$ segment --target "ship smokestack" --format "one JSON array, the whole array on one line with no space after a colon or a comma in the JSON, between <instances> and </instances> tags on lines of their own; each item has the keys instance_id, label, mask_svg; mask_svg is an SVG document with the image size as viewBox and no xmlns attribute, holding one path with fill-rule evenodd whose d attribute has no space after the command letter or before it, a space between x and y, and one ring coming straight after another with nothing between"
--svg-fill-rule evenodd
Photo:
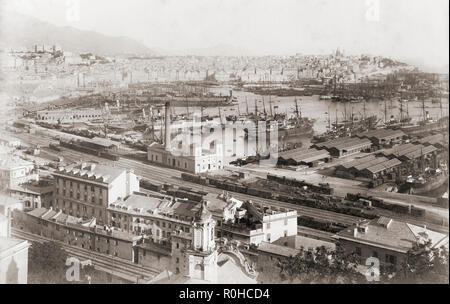
<instances>
[{"instance_id":1,"label":"ship smokestack","mask_svg":"<svg viewBox=\"0 0 450 304\"><path fill-rule=\"evenodd\" d=\"M170 102L166 102L165 105L165 149L166 151L170 151Z\"/></svg>"}]
</instances>

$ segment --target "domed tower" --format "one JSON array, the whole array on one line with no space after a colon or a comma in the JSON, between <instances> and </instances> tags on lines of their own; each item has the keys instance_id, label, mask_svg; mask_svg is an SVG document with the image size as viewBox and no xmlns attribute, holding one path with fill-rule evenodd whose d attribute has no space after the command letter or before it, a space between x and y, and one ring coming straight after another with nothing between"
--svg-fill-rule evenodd
<instances>
[{"instance_id":1,"label":"domed tower","mask_svg":"<svg viewBox=\"0 0 450 304\"><path fill-rule=\"evenodd\" d=\"M172 258L175 259L173 264L180 273L193 279L205 280L213 283L217 281L217 258L218 254L216 248L214 238L214 231L216 223L212 216L211 212L207 208L205 203L203 203L195 215L192 225L193 231L192 235L188 241L181 233L172 235ZM182 237L188 246L179 245L183 242Z\"/></svg>"},{"instance_id":2,"label":"domed tower","mask_svg":"<svg viewBox=\"0 0 450 304\"><path fill-rule=\"evenodd\" d=\"M211 212L207 208L205 202L203 202L200 209L195 216L193 226L193 249L202 252L212 252L215 248L214 233L215 225L215 221L212 217Z\"/></svg>"}]
</instances>

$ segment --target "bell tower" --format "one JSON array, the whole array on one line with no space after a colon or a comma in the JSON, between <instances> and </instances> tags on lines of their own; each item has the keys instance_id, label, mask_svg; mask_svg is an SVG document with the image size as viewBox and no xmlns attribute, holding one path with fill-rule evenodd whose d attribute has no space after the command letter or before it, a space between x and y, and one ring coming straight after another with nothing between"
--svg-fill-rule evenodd
<instances>
[{"instance_id":1,"label":"bell tower","mask_svg":"<svg viewBox=\"0 0 450 304\"><path fill-rule=\"evenodd\" d=\"M193 231L192 235L186 247L178 249L180 245L173 245L172 257L178 260L183 259L183 263L183 268L178 268L181 273L193 279L205 280L213 283L217 281L217 258L218 254L216 249L214 237L215 227L216 223L212 216L211 212L207 210L206 204L202 203L201 207L195 215L192 225ZM181 242L181 235L176 234L172 236L172 241Z\"/></svg>"}]
</instances>

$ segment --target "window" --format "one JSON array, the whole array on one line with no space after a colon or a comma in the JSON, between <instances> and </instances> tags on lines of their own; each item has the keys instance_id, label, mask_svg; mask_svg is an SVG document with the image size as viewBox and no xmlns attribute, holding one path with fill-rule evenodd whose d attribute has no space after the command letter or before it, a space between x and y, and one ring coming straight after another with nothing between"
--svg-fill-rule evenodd
<instances>
[{"instance_id":1,"label":"window","mask_svg":"<svg viewBox=\"0 0 450 304\"><path fill-rule=\"evenodd\" d=\"M270 223L267 223L266 226L267 229L270 229Z\"/></svg>"},{"instance_id":2,"label":"window","mask_svg":"<svg viewBox=\"0 0 450 304\"><path fill-rule=\"evenodd\" d=\"M115 240L115 244L117 247L118 243L118 240Z\"/></svg>"},{"instance_id":3,"label":"window","mask_svg":"<svg viewBox=\"0 0 450 304\"><path fill-rule=\"evenodd\" d=\"M378 258L378 252L377 251L373 251L372 256L373 257Z\"/></svg>"},{"instance_id":4,"label":"window","mask_svg":"<svg viewBox=\"0 0 450 304\"><path fill-rule=\"evenodd\" d=\"M176 261L176 263L179 263L179 258L177 256Z\"/></svg>"},{"instance_id":5,"label":"window","mask_svg":"<svg viewBox=\"0 0 450 304\"><path fill-rule=\"evenodd\" d=\"M388 254L386 254L385 257L385 261L388 263L392 264L396 264L396 257L392 255Z\"/></svg>"},{"instance_id":6,"label":"window","mask_svg":"<svg viewBox=\"0 0 450 304\"><path fill-rule=\"evenodd\" d=\"M176 243L176 248L179 249L179 243Z\"/></svg>"}]
</instances>

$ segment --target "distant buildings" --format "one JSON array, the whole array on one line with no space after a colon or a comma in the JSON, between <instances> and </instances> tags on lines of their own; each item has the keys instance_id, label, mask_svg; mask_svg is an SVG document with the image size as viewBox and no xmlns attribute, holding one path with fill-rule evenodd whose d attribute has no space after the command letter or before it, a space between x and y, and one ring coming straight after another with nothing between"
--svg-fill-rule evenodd
<instances>
[{"instance_id":1,"label":"distant buildings","mask_svg":"<svg viewBox=\"0 0 450 304\"><path fill-rule=\"evenodd\" d=\"M64 123L85 122L93 120L104 119L104 114L100 108L100 110L92 109L66 109L64 110L45 110L36 112L36 117L37 121L41 121L49 123Z\"/></svg>"}]
</instances>

